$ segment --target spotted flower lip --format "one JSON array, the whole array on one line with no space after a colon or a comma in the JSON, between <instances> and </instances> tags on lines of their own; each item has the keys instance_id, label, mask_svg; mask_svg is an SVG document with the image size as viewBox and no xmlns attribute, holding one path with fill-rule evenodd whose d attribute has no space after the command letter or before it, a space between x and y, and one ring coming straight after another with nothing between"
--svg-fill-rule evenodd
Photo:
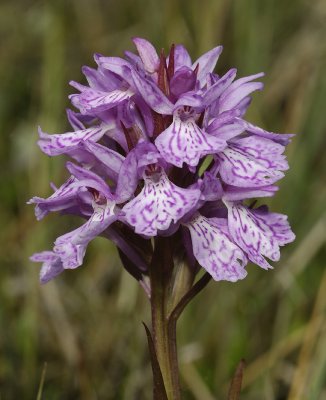
<instances>
[{"instance_id":1,"label":"spotted flower lip","mask_svg":"<svg viewBox=\"0 0 326 400\"><path fill-rule=\"evenodd\" d=\"M42 263L40 279L43 284L67 270L81 266L89 243L99 235L112 240L118 246L124 267L140 282L149 271L153 250L151 238L158 236L170 236L177 248L185 248L185 260L195 268L200 265L216 280L238 281L247 277L246 265L250 261L265 269L271 269L270 261L279 261L280 247L293 241L295 237L285 215L271 212L265 207L248 206L248 201L274 196L278 189L276 185L289 167L284 152L293 135L270 132L254 125L244 119L253 93L263 89L262 73L238 78L236 69L232 68L219 76L213 71L223 50L219 45L193 61L185 47L180 44L172 45L168 54L158 53L153 45L144 38L135 37L133 41L138 54L126 50L125 58L94 55L97 68L85 67L81 69L88 83L69 82L78 92L68 96L77 111L67 110L67 117L72 129L62 134L47 134L39 127L39 147L48 156L64 155L71 159L65 164L69 175L65 183L58 187L53 186L53 193L47 198L35 196L28 202L35 205L36 219L41 220L50 212L78 215L84 221L80 226L56 239L52 250L35 253L30 260Z\"/></svg>"},{"instance_id":2,"label":"spotted flower lip","mask_svg":"<svg viewBox=\"0 0 326 400\"><path fill-rule=\"evenodd\" d=\"M213 279L217 281L222 280L227 280L233 282L240 280L246 277L247 273L244 267L247 263L247 259L244 252L235 244L232 241L226 225L226 221L222 219L214 218L209 219L197 214L190 222L186 224L190 231L194 255L200 264L204 268L212 275Z\"/></svg>"},{"instance_id":3,"label":"spotted flower lip","mask_svg":"<svg viewBox=\"0 0 326 400\"><path fill-rule=\"evenodd\" d=\"M196 189L183 189L178 187L169 181L164 171L161 168L156 166L151 169L144 170L144 187L141 193L127 204L122 210L126 222L135 227L135 232L147 236L153 236L157 235L158 231L163 231L168 229L172 222L176 223L187 213L195 208L200 196L200 191Z\"/></svg>"}]
</instances>

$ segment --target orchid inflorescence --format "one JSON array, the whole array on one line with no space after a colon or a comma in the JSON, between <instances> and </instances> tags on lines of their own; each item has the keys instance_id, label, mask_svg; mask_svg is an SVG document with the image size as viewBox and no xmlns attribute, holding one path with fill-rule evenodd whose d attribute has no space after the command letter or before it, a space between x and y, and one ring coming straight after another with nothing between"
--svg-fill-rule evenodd
<instances>
[{"instance_id":1,"label":"orchid inflorescence","mask_svg":"<svg viewBox=\"0 0 326 400\"><path fill-rule=\"evenodd\" d=\"M83 72L88 82L87 86L74 82L70 84L80 92L70 95L71 102L79 111L68 110L67 115L73 131L62 134L46 134L40 128L38 145L49 157L64 154L76 161L65 164L71 176L48 198L33 197L29 202L36 205L36 218L41 219L52 211L81 216L87 221L76 229L57 238L53 250L34 254L31 259L43 263L40 276L42 284L47 282L65 270L81 267L88 243L100 235L113 241L117 246L125 268L146 287L145 280L153 254L152 237L171 237L173 255L183 258L197 273L200 265L216 280L238 281L246 276L246 264L250 261L265 269L272 268L266 258L276 261L280 258L279 247L293 241L294 237L285 215L269 212L266 206L256 207L247 205L246 199L274 196L277 188L274 184L283 177L288 164L283 153L292 135L271 133L242 119L251 101L250 94L263 88L263 84L256 81L263 73L236 79L236 69L230 69L222 77L213 72L223 47L216 47L193 62L183 45L172 45L168 55L158 54L150 42L137 37L134 41L138 55L126 51L124 58L95 55L97 69L84 67Z\"/></svg>"}]
</instances>

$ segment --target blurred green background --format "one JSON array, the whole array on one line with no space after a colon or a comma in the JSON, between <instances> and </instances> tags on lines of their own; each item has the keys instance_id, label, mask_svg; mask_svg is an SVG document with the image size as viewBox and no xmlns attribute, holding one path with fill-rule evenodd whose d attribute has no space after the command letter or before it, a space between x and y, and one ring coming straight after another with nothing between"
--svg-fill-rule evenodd
<instances>
[{"instance_id":1,"label":"blurred green background","mask_svg":"<svg viewBox=\"0 0 326 400\"><path fill-rule=\"evenodd\" d=\"M85 264L77 271L66 272L54 281L42 287L38 283L39 266L30 262L28 258L33 252L49 248L56 237L79 223L72 218L52 215L37 224L32 207L25 204L32 195L49 196L49 182L62 183L66 176L63 156L51 160L41 153L36 145L38 124L47 132L58 133L68 129L64 108L69 106L67 95L73 90L67 85L70 78L82 82L81 65L95 66L91 56L97 51L106 55L121 55L124 49L133 49L130 37L145 36L158 47L168 48L171 43L184 43L194 58L217 44L224 44L224 51L217 66L220 73L236 65L239 76L265 71L265 91L256 95L246 119L273 131L298 133L287 151L291 167L271 204L273 210L288 214L298 240L282 250L282 259L273 271L266 272L250 264L248 279L236 284L213 282L188 308L179 322L179 346L184 398L201 400L226 399L227 387L235 367L242 357L247 360L242 400L326 399L326 335L325 214L326 194L325 185L326 115L326 2L302 0L171 0L167 1L143 0L106 1L96 0L15 1L1 0L0 5L0 127L1 176L0 231L0 399L36 399L43 370L46 374L41 399L80 400L107 399L151 399L151 373L144 330L140 321L149 322L149 307L144 294L121 267L115 249L105 239L97 239L89 247Z\"/></svg>"}]
</instances>

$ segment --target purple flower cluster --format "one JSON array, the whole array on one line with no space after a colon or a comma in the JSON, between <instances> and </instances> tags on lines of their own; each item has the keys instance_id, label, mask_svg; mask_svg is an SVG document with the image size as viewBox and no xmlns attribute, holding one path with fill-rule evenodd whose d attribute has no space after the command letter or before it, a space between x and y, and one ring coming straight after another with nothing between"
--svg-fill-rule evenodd
<instances>
[{"instance_id":1,"label":"purple flower cluster","mask_svg":"<svg viewBox=\"0 0 326 400\"><path fill-rule=\"evenodd\" d=\"M29 202L36 205L36 217L40 220L51 211L82 216L87 221L78 228L56 239L53 250L34 254L31 260L44 263L41 270L41 282L45 283L66 269L72 269L81 266L89 242L99 235L112 239L119 249L125 267L136 277L146 274L153 251L150 239L155 236L171 236L180 246L191 265L204 267L215 280L237 281L247 275L245 267L249 260L265 269L271 268L266 258L276 261L281 257L279 247L295 240L285 215L269 212L265 206L255 208L244 203L248 199L273 196L277 188L274 183L283 177L288 165L283 152L292 135L268 132L245 121L243 117L251 101L250 93L263 89L263 84L255 79L263 77L262 73L236 79L236 69L231 69L221 77L213 72L223 47L216 47L193 62L183 45L172 46L168 56L158 55L152 44L142 38L134 38L138 55L126 51L124 58L95 55L97 69L84 67L83 72L88 82L87 87L76 82L70 84L80 92L70 96L71 103L80 111L67 110L67 115L73 131L62 134L49 134L39 131L39 146L44 153L50 156L65 154L76 162L66 162L70 175L67 181L48 198L33 197Z\"/></svg>"}]
</instances>

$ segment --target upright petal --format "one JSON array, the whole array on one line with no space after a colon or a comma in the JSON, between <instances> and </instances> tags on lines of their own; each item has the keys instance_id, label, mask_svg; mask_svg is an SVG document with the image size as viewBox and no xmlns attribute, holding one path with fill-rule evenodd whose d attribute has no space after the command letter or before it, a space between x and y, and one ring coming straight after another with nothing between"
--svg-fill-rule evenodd
<instances>
[{"instance_id":1,"label":"upright petal","mask_svg":"<svg viewBox=\"0 0 326 400\"><path fill-rule=\"evenodd\" d=\"M158 231L163 231L168 229L172 222L177 223L182 217L196 206L200 196L200 191L196 189L183 189L178 187L169 181L163 169L153 175L144 176L144 188L138 196L124 206L122 212L124 216L122 218L135 228L135 232L147 236L156 236Z\"/></svg>"},{"instance_id":2,"label":"upright petal","mask_svg":"<svg viewBox=\"0 0 326 400\"><path fill-rule=\"evenodd\" d=\"M173 95L177 98L184 93L192 90L195 88L196 80L197 80L195 72L190 68L185 66L183 66L177 70L174 74L170 82L170 90Z\"/></svg>"},{"instance_id":3,"label":"upright petal","mask_svg":"<svg viewBox=\"0 0 326 400\"><path fill-rule=\"evenodd\" d=\"M264 256L274 261L278 261L280 257L280 252L279 247L294 240L294 235L290 228L285 215L279 214L269 213L259 210L251 210L247 207L235 202L224 201L228 209L228 224L230 233L233 239L246 253L251 261L265 269L271 268L270 264L265 260Z\"/></svg>"},{"instance_id":4,"label":"upright petal","mask_svg":"<svg viewBox=\"0 0 326 400\"><path fill-rule=\"evenodd\" d=\"M191 118L185 121L177 116L174 116L173 123L164 131L159 135L155 141L156 146L166 161L180 168L184 162L190 166L197 166L200 158L208 154L214 154L223 150L226 145L225 141L207 134L199 128L194 119Z\"/></svg>"},{"instance_id":5,"label":"upright petal","mask_svg":"<svg viewBox=\"0 0 326 400\"><path fill-rule=\"evenodd\" d=\"M184 46L179 44L175 46L174 55L174 57L175 71L184 66L189 67L193 66L192 65L191 58L188 52Z\"/></svg>"},{"instance_id":6,"label":"upright petal","mask_svg":"<svg viewBox=\"0 0 326 400\"><path fill-rule=\"evenodd\" d=\"M134 82L134 84L138 91L145 101L152 109L158 113L168 115L172 114L173 110L173 105L170 101L158 87L155 83L148 79L139 75L136 71L132 71L132 75Z\"/></svg>"},{"instance_id":7,"label":"upright petal","mask_svg":"<svg viewBox=\"0 0 326 400\"><path fill-rule=\"evenodd\" d=\"M217 218L207 218L197 214L189 223L185 224L188 228L191 235L193 251L195 257L199 263L216 281L223 280L234 282L242 279L246 277L247 273L244 267L247 263L247 259L241 249L230 240L226 224L226 220Z\"/></svg>"},{"instance_id":8,"label":"upright petal","mask_svg":"<svg viewBox=\"0 0 326 400\"><path fill-rule=\"evenodd\" d=\"M257 90L263 90L263 83L259 82L251 82L251 81L260 77L264 75L263 73L258 74L242 78L239 79L232 83L228 88L221 96L220 101L219 99L220 112L230 110L233 108L237 108L239 104L253 92Z\"/></svg>"},{"instance_id":9,"label":"upright petal","mask_svg":"<svg viewBox=\"0 0 326 400\"><path fill-rule=\"evenodd\" d=\"M216 47L204 54L196 60L193 64L193 69L195 69L197 65L199 66L198 75L197 73L197 78L201 84L203 86L206 82L207 76L208 74L213 72L214 69L218 59L223 49L222 45L218 47Z\"/></svg>"},{"instance_id":10,"label":"upright petal","mask_svg":"<svg viewBox=\"0 0 326 400\"><path fill-rule=\"evenodd\" d=\"M156 72L159 62L159 58L156 51L154 47L150 42L145 39L136 37L133 40L134 43L140 56L143 63L144 67L147 72L152 73Z\"/></svg>"},{"instance_id":11,"label":"upright petal","mask_svg":"<svg viewBox=\"0 0 326 400\"><path fill-rule=\"evenodd\" d=\"M223 76L205 92L204 97L204 101L207 106L211 104L230 86L236 75L237 71L234 67L233 69L230 70Z\"/></svg>"}]
</instances>

